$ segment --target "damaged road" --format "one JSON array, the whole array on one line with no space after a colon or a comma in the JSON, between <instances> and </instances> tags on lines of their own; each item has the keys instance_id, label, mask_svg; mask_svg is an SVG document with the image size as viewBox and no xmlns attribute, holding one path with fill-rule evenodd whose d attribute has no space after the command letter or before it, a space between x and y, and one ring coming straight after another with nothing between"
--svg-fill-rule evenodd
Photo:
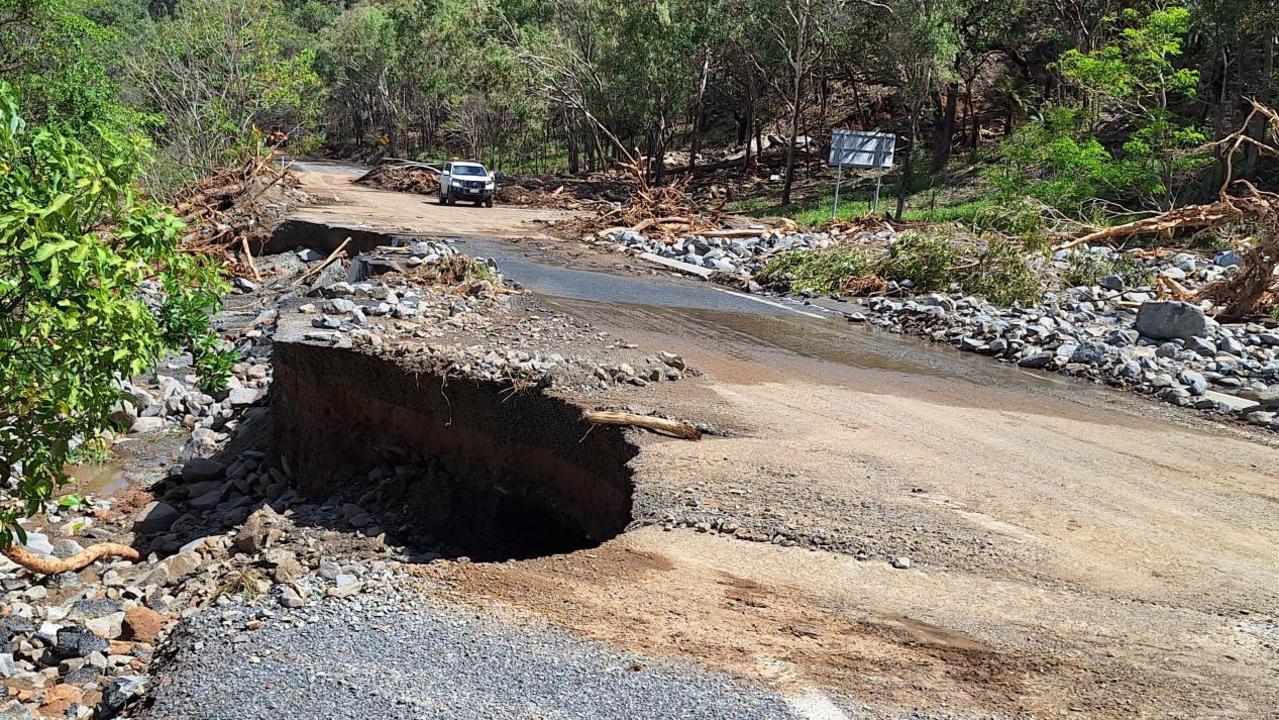
<instances>
[{"instance_id":1,"label":"damaged road","mask_svg":"<svg viewBox=\"0 0 1279 720\"><path fill-rule=\"evenodd\" d=\"M1279 700L1279 580L1273 437L1217 425L1102 388L1027 372L844 321L810 306L762 302L695 283L567 268L572 251L549 239L514 241L537 231L524 215L472 225L468 212L423 205L423 198L345 185L357 175L327 168L301 175L307 191L335 202L294 219L399 236L397 249L361 262L380 273L363 279L333 275L276 296L256 287L233 299L226 325L250 355L274 349L270 371L243 368L255 415L272 415L269 432L249 440L244 415L210 429L187 454L216 454L216 473L175 472L144 489L174 513L138 535L165 569L110 567L127 581L114 597L187 617L157 649L139 718L266 718L311 707L318 717L923 717L1273 717ZM589 408L688 420L706 433L700 443L582 422ZM438 285L444 246L495 260ZM470 289L465 275L495 268L509 280ZM615 259L595 256L591 269L607 269ZM313 265L327 250L300 252ZM269 378L270 400L255 397Z\"/></svg>"}]
</instances>

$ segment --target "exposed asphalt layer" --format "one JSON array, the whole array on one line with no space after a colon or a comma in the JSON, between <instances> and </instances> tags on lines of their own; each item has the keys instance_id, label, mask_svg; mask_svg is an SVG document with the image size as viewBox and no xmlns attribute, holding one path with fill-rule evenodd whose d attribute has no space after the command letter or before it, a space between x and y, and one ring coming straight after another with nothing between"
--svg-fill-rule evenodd
<instances>
[{"instance_id":1,"label":"exposed asphalt layer","mask_svg":"<svg viewBox=\"0 0 1279 720\"><path fill-rule=\"evenodd\" d=\"M250 632L223 627L224 608L207 611L189 621L187 632L176 633L173 664L158 669L159 681L151 706L136 717L170 720L386 719L463 718L749 718L761 720L796 717L781 698L691 666L654 662L547 629L514 627L452 609L426 607L366 597L266 617L264 627ZM260 615L262 611L247 609L245 620Z\"/></svg>"}]
</instances>

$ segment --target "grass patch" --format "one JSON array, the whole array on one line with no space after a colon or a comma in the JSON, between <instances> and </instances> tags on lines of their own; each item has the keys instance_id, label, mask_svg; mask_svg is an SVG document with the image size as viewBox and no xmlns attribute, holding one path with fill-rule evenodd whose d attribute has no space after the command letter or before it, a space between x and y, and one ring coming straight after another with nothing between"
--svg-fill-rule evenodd
<instances>
[{"instance_id":1,"label":"grass patch","mask_svg":"<svg viewBox=\"0 0 1279 720\"><path fill-rule=\"evenodd\" d=\"M226 596L237 598L246 602L267 592L272 584L259 570L247 569L242 572L233 572L215 589L214 597Z\"/></svg>"}]
</instances>

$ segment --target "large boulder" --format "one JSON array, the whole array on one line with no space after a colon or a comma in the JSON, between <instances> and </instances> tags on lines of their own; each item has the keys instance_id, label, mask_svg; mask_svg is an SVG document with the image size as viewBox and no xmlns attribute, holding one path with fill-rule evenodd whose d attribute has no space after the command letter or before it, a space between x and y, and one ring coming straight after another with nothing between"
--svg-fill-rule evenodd
<instances>
[{"instance_id":1,"label":"large boulder","mask_svg":"<svg viewBox=\"0 0 1279 720\"><path fill-rule=\"evenodd\" d=\"M1140 306L1136 321L1136 328L1141 335L1155 340L1188 339L1194 337L1205 337L1208 333L1208 323L1204 311L1196 305L1178 301L1147 301Z\"/></svg>"}]
</instances>

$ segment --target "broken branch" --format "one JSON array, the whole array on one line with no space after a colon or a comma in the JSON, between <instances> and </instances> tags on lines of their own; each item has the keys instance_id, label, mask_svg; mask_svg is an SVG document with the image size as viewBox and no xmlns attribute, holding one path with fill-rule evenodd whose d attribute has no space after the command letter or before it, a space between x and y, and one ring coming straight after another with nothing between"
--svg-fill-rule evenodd
<instances>
[{"instance_id":1,"label":"broken branch","mask_svg":"<svg viewBox=\"0 0 1279 720\"><path fill-rule=\"evenodd\" d=\"M583 415L583 419L594 424L638 427L662 434L683 439L696 440L701 439L701 431L685 422L656 417L611 411L586 411Z\"/></svg>"},{"instance_id":2,"label":"broken branch","mask_svg":"<svg viewBox=\"0 0 1279 720\"><path fill-rule=\"evenodd\" d=\"M3 554L15 563L32 572L48 575L78 571L99 560L109 557L117 557L125 560L136 561L140 559L138 551L128 546L116 543L103 543L94 545L68 558L59 558L39 556L19 546L12 546L4 550Z\"/></svg>"}]
</instances>

